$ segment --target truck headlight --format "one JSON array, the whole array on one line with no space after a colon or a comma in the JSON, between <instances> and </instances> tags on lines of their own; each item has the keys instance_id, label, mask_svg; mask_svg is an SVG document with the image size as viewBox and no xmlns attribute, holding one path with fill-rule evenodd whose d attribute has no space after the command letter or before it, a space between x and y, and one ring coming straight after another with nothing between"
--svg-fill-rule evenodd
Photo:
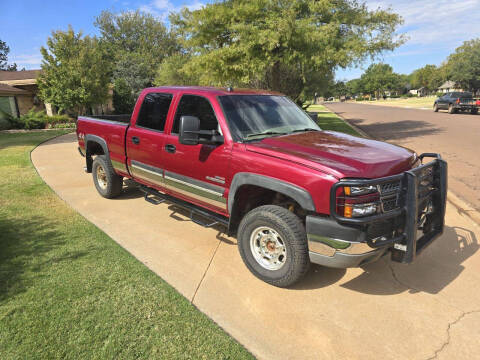
<instances>
[{"instance_id":1,"label":"truck headlight","mask_svg":"<svg viewBox=\"0 0 480 360\"><path fill-rule=\"evenodd\" d=\"M377 185L369 185L367 186L345 186L337 189L337 213L342 216L348 218L353 218L370 216L379 213L381 209L380 202L380 194Z\"/></svg>"},{"instance_id":2,"label":"truck headlight","mask_svg":"<svg viewBox=\"0 0 480 360\"><path fill-rule=\"evenodd\" d=\"M355 196L368 194L372 193L377 192L377 186L372 185L370 186L356 187L352 186L348 186L344 187L345 196L346 195L350 195Z\"/></svg>"},{"instance_id":3,"label":"truck headlight","mask_svg":"<svg viewBox=\"0 0 480 360\"><path fill-rule=\"evenodd\" d=\"M349 218L354 217L362 217L372 215L377 213L378 208L376 203L358 204L347 204L346 202L344 209L344 216Z\"/></svg>"}]
</instances>

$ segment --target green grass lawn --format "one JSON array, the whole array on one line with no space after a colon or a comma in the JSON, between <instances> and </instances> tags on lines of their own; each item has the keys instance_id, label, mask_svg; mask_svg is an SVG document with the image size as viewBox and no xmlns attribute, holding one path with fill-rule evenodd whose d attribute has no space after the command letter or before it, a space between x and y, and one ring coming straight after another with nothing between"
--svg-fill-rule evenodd
<instances>
[{"instance_id":1,"label":"green grass lawn","mask_svg":"<svg viewBox=\"0 0 480 360\"><path fill-rule=\"evenodd\" d=\"M341 132L356 136L362 136L352 127L337 115L328 110L325 106L321 105L310 105L307 109L307 111L312 112L318 112L318 119L317 123L321 129Z\"/></svg>"},{"instance_id":2,"label":"green grass lawn","mask_svg":"<svg viewBox=\"0 0 480 360\"><path fill-rule=\"evenodd\" d=\"M438 98L435 96L428 96L426 97L422 97L400 98L393 98L385 100L381 99L373 101L368 101L358 102L361 103L385 106L403 107L408 108L427 108L429 109L433 107L434 100Z\"/></svg>"},{"instance_id":3,"label":"green grass lawn","mask_svg":"<svg viewBox=\"0 0 480 360\"><path fill-rule=\"evenodd\" d=\"M45 185L34 170L29 157L30 151L40 142L63 133L60 131L0 135L0 253L0 359L169 359L173 358L198 359L232 359L253 358L247 351L181 295L127 252L100 230L70 208Z\"/></svg>"}]
</instances>

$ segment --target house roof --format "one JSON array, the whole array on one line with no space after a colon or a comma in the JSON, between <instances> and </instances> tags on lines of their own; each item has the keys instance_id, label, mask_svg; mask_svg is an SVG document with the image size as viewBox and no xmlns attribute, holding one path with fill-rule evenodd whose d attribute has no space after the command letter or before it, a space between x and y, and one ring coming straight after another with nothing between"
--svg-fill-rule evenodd
<instances>
[{"instance_id":1,"label":"house roof","mask_svg":"<svg viewBox=\"0 0 480 360\"><path fill-rule=\"evenodd\" d=\"M9 85L0 83L0 95L4 95L5 94L10 95L25 94L29 94L29 92L25 90L20 89Z\"/></svg>"},{"instance_id":2,"label":"house roof","mask_svg":"<svg viewBox=\"0 0 480 360\"><path fill-rule=\"evenodd\" d=\"M456 83L453 81L449 80L447 81L440 86L439 89L445 89L454 88L456 87Z\"/></svg>"},{"instance_id":3,"label":"house roof","mask_svg":"<svg viewBox=\"0 0 480 360\"><path fill-rule=\"evenodd\" d=\"M22 71L0 71L0 83L16 86L14 85L32 85L36 84L37 78L41 74L42 70L24 70Z\"/></svg>"},{"instance_id":4,"label":"house roof","mask_svg":"<svg viewBox=\"0 0 480 360\"><path fill-rule=\"evenodd\" d=\"M39 76L42 70L24 70L22 71L0 71L0 81L18 80L35 79Z\"/></svg>"}]
</instances>

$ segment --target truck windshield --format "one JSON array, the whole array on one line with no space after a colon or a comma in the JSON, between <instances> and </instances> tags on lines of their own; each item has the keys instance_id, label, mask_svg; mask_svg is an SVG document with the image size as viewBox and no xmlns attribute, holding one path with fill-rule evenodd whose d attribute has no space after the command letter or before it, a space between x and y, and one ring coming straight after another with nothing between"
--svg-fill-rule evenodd
<instances>
[{"instance_id":1,"label":"truck windshield","mask_svg":"<svg viewBox=\"0 0 480 360\"><path fill-rule=\"evenodd\" d=\"M317 124L293 102L285 96L269 95L229 95L218 97L221 104L233 137L236 141L240 141L260 139L267 137L305 131L320 130Z\"/></svg>"}]
</instances>

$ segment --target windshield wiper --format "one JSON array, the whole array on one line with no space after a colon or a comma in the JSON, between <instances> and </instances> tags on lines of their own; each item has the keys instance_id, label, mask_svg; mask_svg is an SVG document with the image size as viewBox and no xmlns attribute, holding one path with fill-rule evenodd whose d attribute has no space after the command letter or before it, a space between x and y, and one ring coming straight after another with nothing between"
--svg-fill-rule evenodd
<instances>
[{"instance_id":1,"label":"windshield wiper","mask_svg":"<svg viewBox=\"0 0 480 360\"><path fill-rule=\"evenodd\" d=\"M243 139L247 140L251 139L253 137L261 136L278 135L285 135L288 133L284 132L268 131L264 131L266 132L255 133L249 134Z\"/></svg>"},{"instance_id":2,"label":"windshield wiper","mask_svg":"<svg viewBox=\"0 0 480 360\"><path fill-rule=\"evenodd\" d=\"M293 133L300 132L315 131L320 131L319 129L311 128L304 128L302 129L297 129L290 132Z\"/></svg>"}]
</instances>

